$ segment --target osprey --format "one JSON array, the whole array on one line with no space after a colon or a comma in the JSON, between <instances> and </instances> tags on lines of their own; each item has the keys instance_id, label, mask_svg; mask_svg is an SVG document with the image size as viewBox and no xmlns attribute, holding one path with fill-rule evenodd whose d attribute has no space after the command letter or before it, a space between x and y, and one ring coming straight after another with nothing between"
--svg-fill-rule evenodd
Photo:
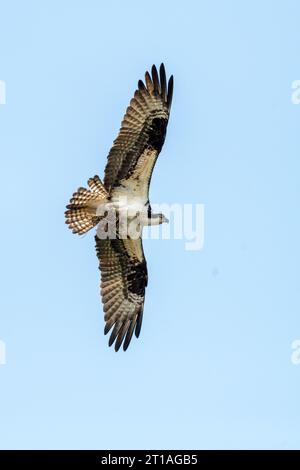
<instances>
[{"instance_id":1,"label":"osprey","mask_svg":"<svg viewBox=\"0 0 300 470\"><path fill-rule=\"evenodd\" d=\"M173 75L167 83L164 65L162 63L158 72L154 64L150 72L145 72L145 83L139 79L138 86L123 119L119 133L109 153L103 183L97 175L88 180L89 189L80 187L72 196L65 212L66 222L73 233L81 235L97 225L96 242L96 249L101 275L101 293L105 318L105 335L112 329L109 341L109 347L114 343L117 352L122 344L124 351L128 348L133 334L139 337L141 329L146 288L148 279L146 262L142 244L142 230L144 225L156 225L168 221L164 215L152 213L149 197L149 187L154 166L165 139L173 93ZM112 220L116 221L113 235L108 229Z\"/></svg>"}]
</instances>

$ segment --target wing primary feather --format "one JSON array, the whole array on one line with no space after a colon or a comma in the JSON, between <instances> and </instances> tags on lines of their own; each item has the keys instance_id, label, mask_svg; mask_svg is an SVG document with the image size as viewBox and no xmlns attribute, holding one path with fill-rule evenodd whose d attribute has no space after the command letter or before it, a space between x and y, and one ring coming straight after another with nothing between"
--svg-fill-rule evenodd
<instances>
[{"instance_id":1,"label":"wing primary feather","mask_svg":"<svg viewBox=\"0 0 300 470\"><path fill-rule=\"evenodd\" d=\"M112 345L117 337L122 326L122 322L118 321L117 321L115 325L113 330L109 339L109 346L113 346Z\"/></svg>"},{"instance_id":2,"label":"wing primary feather","mask_svg":"<svg viewBox=\"0 0 300 470\"><path fill-rule=\"evenodd\" d=\"M135 331L135 336L138 338L140 334L142 325L143 313L143 305L142 308L138 315Z\"/></svg>"},{"instance_id":3,"label":"wing primary feather","mask_svg":"<svg viewBox=\"0 0 300 470\"><path fill-rule=\"evenodd\" d=\"M172 102L173 93L173 89L174 81L173 75L172 74L168 82L168 87L167 104L169 110L170 110Z\"/></svg>"},{"instance_id":4,"label":"wing primary feather","mask_svg":"<svg viewBox=\"0 0 300 470\"><path fill-rule=\"evenodd\" d=\"M160 77L161 93L164 103L166 100L166 88L167 90L166 81L166 76L164 64L162 63L159 70L160 72Z\"/></svg>"},{"instance_id":5,"label":"wing primary feather","mask_svg":"<svg viewBox=\"0 0 300 470\"><path fill-rule=\"evenodd\" d=\"M155 65L153 65L152 68L152 79L154 87L154 94L156 95L160 93L160 86L159 82L158 73Z\"/></svg>"},{"instance_id":6,"label":"wing primary feather","mask_svg":"<svg viewBox=\"0 0 300 470\"><path fill-rule=\"evenodd\" d=\"M145 78L147 89L151 96L153 94L154 90L153 84L149 73L148 70L145 74Z\"/></svg>"},{"instance_id":7,"label":"wing primary feather","mask_svg":"<svg viewBox=\"0 0 300 470\"><path fill-rule=\"evenodd\" d=\"M108 333L111 329L114 324L114 321L112 320L110 321L108 321L105 325L104 331L104 335L108 334Z\"/></svg>"},{"instance_id":8,"label":"wing primary feather","mask_svg":"<svg viewBox=\"0 0 300 470\"><path fill-rule=\"evenodd\" d=\"M138 86L139 90L145 90L146 88L144 82L141 80L138 81Z\"/></svg>"},{"instance_id":9,"label":"wing primary feather","mask_svg":"<svg viewBox=\"0 0 300 470\"><path fill-rule=\"evenodd\" d=\"M136 318L132 320L131 321L131 322L126 334L126 336L123 345L123 349L125 352L130 344L135 327L136 323Z\"/></svg>"},{"instance_id":10,"label":"wing primary feather","mask_svg":"<svg viewBox=\"0 0 300 470\"><path fill-rule=\"evenodd\" d=\"M122 343L125 335L128 329L128 327L130 323L130 321L125 321L121 328L117 337L117 339L115 345L115 350L116 352L119 350Z\"/></svg>"}]
</instances>

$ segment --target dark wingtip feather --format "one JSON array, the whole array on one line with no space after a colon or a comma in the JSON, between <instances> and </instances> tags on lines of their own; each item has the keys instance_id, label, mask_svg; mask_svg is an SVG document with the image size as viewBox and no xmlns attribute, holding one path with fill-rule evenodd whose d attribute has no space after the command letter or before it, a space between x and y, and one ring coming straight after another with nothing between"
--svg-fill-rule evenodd
<instances>
[{"instance_id":1,"label":"dark wingtip feather","mask_svg":"<svg viewBox=\"0 0 300 470\"><path fill-rule=\"evenodd\" d=\"M115 323L113 330L109 339L109 347L110 345L111 347L114 342L119 333L120 329L122 325L121 324L117 322L118 323Z\"/></svg>"},{"instance_id":2,"label":"dark wingtip feather","mask_svg":"<svg viewBox=\"0 0 300 470\"><path fill-rule=\"evenodd\" d=\"M160 92L160 88L158 74L157 69L155 65L152 65L152 70L151 68L152 75L152 79L154 87L154 93L156 94Z\"/></svg>"},{"instance_id":3,"label":"dark wingtip feather","mask_svg":"<svg viewBox=\"0 0 300 470\"><path fill-rule=\"evenodd\" d=\"M163 63L161 63L159 71L160 73L160 77L161 93L163 100L166 101L167 90L166 79L166 75L165 68Z\"/></svg>"},{"instance_id":4,"label":"dark wingtip feather","mask_svg":"<svg viewBox=\"0 0 300 470\"><path fill-rule=\"evenodd\" d=\"M107 335L108 333L111 329L113 325L113 323L111 322L107 322L105 325L104 331L104 335Z\"/></svg>"},{"instance_id":5,"label":"dark wingtip feather","mask_svg":"<svg viewBox=\"0 0 300 470\"><path fill-rule=\"evenodd\" d=\"M140 91L141 89L141 91L146 89L144 82L141 80L138 81L138 87Z\"/></svg>"},{"instance_id":6,"label":"dark wingtip feather","mask_svg":"<svg viewBox=\"0 0 300 470\"><path fill-rule=\"evenodd\" d=\"M171 108L173 93L174 79L172 74L168 82L168 87L167 104L169 110Z\"/></svg>"},{"instance_id":7,"label":"dark wingtip feather","mask_svg":"<svg viewBox=\"0 0 300 470\"><path fill-rule=\"evenodd\" d=\"M145 76L145 80L147 89L150 94L152 94L154 88L151 77L148 71L146 71Z\"/></svg>"},{"instance_id":8,"label":"dark wingtip feather","mask_svg":"<svg viewBox=\"0 0 300 470\"><path fill-rule=\"evenodd\" d=\"M140 334L142 325L143 313L143 309L139 312L138 316L135 330L135 336L138 338Z\"/></svg>"},{"instance_id":9,"label":"dark wingtip feather","mask_svg":"<svg viewBox=\"0 0 300 470\"><path fill-rule=\"evenodd\" d=\"M129 327L127 331L125 339L123 345L123 350L126 351L131 341L133 333L135 328L136 320L131 320Z\"/></svg>"},{"instance_id":10,"label":"dark wingtip feather","mask_svg":"<svg viewBox=\"0 0 300 470\"><path fill-rule=\"evenodd\" d=\"M127 320L122 326L117 337L115 345L115 351L117 352L120 348L122 344L124 337L128 329L129 323Z\"/></svg>"}]
</instances>

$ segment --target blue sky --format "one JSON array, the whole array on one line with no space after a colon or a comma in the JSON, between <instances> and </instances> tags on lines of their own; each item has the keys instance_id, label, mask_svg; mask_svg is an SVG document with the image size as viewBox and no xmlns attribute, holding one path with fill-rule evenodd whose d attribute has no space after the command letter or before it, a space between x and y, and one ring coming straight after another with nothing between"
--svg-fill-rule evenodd
<instances>
[{"instance_id":1,"label":"blue sky","mask_svg":"<svg viewBox=\"0 0 300 470\"><path fill-rule=\"evenodd\" d=\"M292 82L300 79L300 6L298 1L151 1L53 1L0 1L0 79L6 82L6 104L0 106L1 204L2 208L1 255L0 339L6 343L6 365L0 365L0 448L190 449L195 448L299 448L300 420L299 404L300 366L291 363L292 341L300 338L299 251L300 224L299 219L299 130L300 106L292 103ZM62 213L71 193L96 173L103 175L106 157L137 82L147 68L162 61L175 78L174 99L166 143L155 170L151 190L152 202L205 204L205 243L202 251L186 251L182 240L146 240L145 245L150 280L147 292L142 333L126 353L116 353L107 346L98 289L99 277L92 233L80 239L67 230Z\"/></svg>"}]
</instances>

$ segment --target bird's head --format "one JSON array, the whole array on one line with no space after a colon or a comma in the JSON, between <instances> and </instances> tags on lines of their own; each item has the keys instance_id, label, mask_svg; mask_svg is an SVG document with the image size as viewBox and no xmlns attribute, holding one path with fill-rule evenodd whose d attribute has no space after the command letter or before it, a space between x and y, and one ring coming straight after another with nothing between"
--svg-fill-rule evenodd
<instances>
[{"instance_id":1,"label":"bird's head","mask_svg":"<svg viewBox=\"0 0 300 470\"><path fill-rule=\"evenodd\" d=\"M163 214L161 213L158 214L159 218L159 222L160 224L165 223L169 223L169 219Z\"/></svg>"},{"instance_id":2,"label":"bird's head","mask_svg":"<svg viewBox=\"0 0 300 470\"><path fill-rule=\"evenodd\" d=\"M148 216L147 225L159 225L163 223L169 223L169 220L161 213L155 213L157 214L152 213L150 206L149 205L148 212Z\"/></svg>"}]
</instances>

